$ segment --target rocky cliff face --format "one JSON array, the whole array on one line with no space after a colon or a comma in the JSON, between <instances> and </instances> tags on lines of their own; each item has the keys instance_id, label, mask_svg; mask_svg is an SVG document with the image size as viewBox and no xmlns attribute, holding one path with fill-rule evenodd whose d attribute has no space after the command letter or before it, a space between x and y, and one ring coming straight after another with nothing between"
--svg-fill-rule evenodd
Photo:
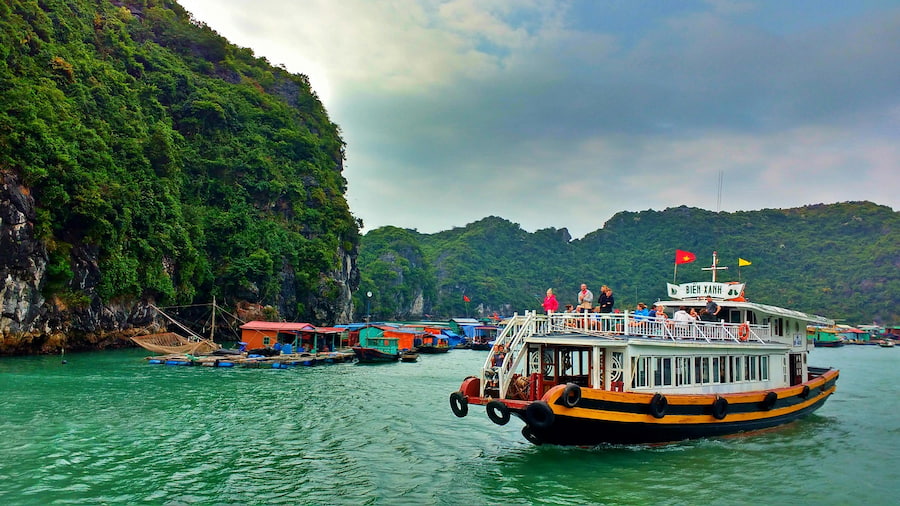
<instances>
[{"instance_id":1,"label":"rocky cliff face","mask_svg":"<svg viewBox=\"0 0 900 506\"><path fill-rule=\"evenodd\" d=\"M2 312L0 319L0 353L14 349L32 340L26 337L35 334L46 334L47 309L40 289L47 263L46 249L34 237L35 210L33 201L27 189L20 184L16 176L8 172L3 172L0 189L0 265Z\"/></svg>"},{"instance_id":2,"label":"rocky cliff face","mask_svg":"<svg viewBox=\"0 0 900 506\"><path fill-rule=\"evenodd\" d=\"M127 344L130 335L157 331L161 328L155 314L145 303L136 302L128 303L101 304L98 297L92 296L90 302L72 308L57 296L47 300L42 293L48 260L46 247L35 235L35 206L29 191L12 172L4 171L0 174L0 272L3 282L0 294L2 309L0 316L0 354L52 353L64 348L68 350L96 349ZM100 278L97 259L97 249L89 246L79 246L73 253L75 275L72 283L86 294L92 294Z\"/></svg>"},{"instance_id":3,"label":"rocky cliff face","mask_svg":"<svg viewBox=\"0 0 900 506\"><path fill-rule=\"evenodd\" d=\"M143 300L120 300L103 303L95 292L101 280L97 246L78 244L71 253L73 277L70 283L71 289L88 296L75 302L56 295L46 298L43 294L48 262L47 248L35 235L36 211L30 192L12 172L0 172L0 264L2 313L0 317L0 355L54 353L64 349L68 351L130 346L130 336L165 331L165 321ZM276 301L278 313L283 316L294 314L298 301L302 300L320 322L349 322L352 317L351 295L360 284L355 251L340 253L340 268L321 277L319 293L302 296L296 292L293 271L287 262L282 269L280 294Z\"/></svg>"}]
</instances>

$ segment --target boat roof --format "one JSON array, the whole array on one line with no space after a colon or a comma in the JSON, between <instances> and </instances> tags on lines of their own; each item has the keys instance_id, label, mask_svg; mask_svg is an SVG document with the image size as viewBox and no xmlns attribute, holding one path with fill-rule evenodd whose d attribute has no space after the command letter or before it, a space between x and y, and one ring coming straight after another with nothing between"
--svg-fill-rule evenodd
<instances>
[{"instance_id":1,"label":"boat roof","mask_svg":"<svg viewBox=\"0 0 900 506\"><path fill-rule=\"evenodd\" d=\"M288 331L312 330L316 328L316 327L309 323L297 322L281 322L259 321L251 321L240 326L241 329L248 330L265 330Z\"/></svg>"},{"instance_id":2,"label":"boat roof","mask_svg":"<svg viewBox=\"0 0 900 506\"><path fill-rule=\"evenodd\" d=\"M747 302L726 300L714 300L718 305L726 308L747 309L757 312L778 316L796 319L820 325L834 325L834 321L821 316L769 305L751 302ZM705 299L688 299L684 300L670 300L658 301L654 303L666 307L677 307L681 306L692 307L705 307L706 303Z\"/></svg>"}]
</instances>

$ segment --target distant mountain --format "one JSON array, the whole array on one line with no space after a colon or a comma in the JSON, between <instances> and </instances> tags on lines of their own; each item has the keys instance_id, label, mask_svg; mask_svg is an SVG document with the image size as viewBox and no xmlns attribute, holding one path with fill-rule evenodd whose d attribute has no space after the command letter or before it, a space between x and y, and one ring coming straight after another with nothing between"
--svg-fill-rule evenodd
<instances>
[{"instance_id":1,"label":"distant mountain","mask_svg":"<svg viewBox=\"0 0 900 506\"><path fill-rule=\"evenodd\" d=\"M876 322L900 325L900 215L889 208L864 201L796 208L727 213L686 207L616 214L600 229L574 241L565 229L547 229L529 233L503 218L491 217L448 231L428 235L388 226L363 235L360 248L361 289L353 296L358 318L365 306L364 293L372 290L371 311L376 318L402 318L422 316L485 316L539 308L545 290L553 287L561 304L574 303L578 286L584 281L596 294L603 283L613 288L617 308L632 309L637 301L649 302L666 297L665 284L673 280L675 249L696 253L697 262L679 265L677 282L711 280L710 272L700 270L711 265L713 250L728 270L719 272L719 281L740 280L747 283L747 297L753 301L783 306L855 324ZM738 270L738 257L753 263Z\"/></svg>"},{"instance_id":2,"label":"distant mountain","mask_svg":"<svg viewBox=\"0 0 900 506\"><path fill-rule=\"evenodd\" d=\"M195 22L182 7L172 0L111 1L51 0L0 2L0 274L5 281L0 322L0 354L69 348L92 348L153 323L145 302L168 304L247 301L270 307L282 318L329 324L350 319L350 297L359 280L355 262L360 226L347 207L343 175L344 142L304 75L294 75L228 42L206 26Z\"/></svg>"}]
</instances>

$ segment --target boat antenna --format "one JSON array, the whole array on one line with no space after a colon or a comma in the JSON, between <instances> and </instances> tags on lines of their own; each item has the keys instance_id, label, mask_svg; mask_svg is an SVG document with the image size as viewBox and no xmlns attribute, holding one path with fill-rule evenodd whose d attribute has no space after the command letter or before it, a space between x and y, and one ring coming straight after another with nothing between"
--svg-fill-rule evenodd
<instances>
[{"instance_id":1,"label":"boat antenna","mask_svg":"<svg viewBox=\"0 0 900 506\"><path fill-rule=\"evenodd\" d=\"M717 252L715 250L713 254L711 267L701 268L701 270L712 270L712 282L716 282L716 274L718 270L727 270L728 268L727 266L719 267L718 264Z\"/></svg>"},{"instance_id":2,"label":"boat antenna","mask_svg":"<svg viewBox=\"0 0 900 506\"><path fill-rule=\"evenodd\" d=\"M722 196L723 185L724 177L724 171L720 170L718 179L717 198L717 204L716 213L721 212Z\"/></svg>"}]
</instances>

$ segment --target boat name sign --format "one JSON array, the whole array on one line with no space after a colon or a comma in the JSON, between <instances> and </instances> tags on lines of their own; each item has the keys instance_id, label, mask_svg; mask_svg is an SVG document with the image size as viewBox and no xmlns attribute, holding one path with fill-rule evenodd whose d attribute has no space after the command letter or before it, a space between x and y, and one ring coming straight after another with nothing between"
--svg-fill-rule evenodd
<instances>
[{"instance_id":1,"label":"boat name sign","mask_svg":"<svg viewBox=\"0 0 900 506\"><path fill-rule=\"evenodd\" d=\"M686 283L678 285L667 283L669 297L679 299L696 298L709 296L714 298L727 299L736 298L740 296L744 289L745 284L742 283L734 284L711 282L697 282L693 283Z\"/></svg>"}]
</instances>

